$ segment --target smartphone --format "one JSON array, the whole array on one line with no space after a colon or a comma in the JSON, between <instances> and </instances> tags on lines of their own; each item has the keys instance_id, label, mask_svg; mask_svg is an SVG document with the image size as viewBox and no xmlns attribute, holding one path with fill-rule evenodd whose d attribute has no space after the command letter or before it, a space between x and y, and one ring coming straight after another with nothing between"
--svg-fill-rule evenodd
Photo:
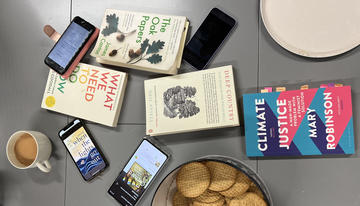
<instances>
[{"instance_id":1,"label":"smartphone","mask_svg":"<svg viewBox=\"0 0 360 206\"><path fill-rule=\"evenodd\" d=\"M78 16L76 16L72 21L64 32L46 57L44 61L46 65L47 65L61 75L65 73L69 68L72 63L95 31L97 29L93 25Z\"/></svg>"},{"instance_id":2,"label":"smartphone","mask_svg":"<svg viewBox=\"0 0 360 206\"><path fill-rule=\"evenodd\" d=\"M107 192L122 205L125 206L132 206L136 205L152 181L159 173L169 159L169 154L163 149L152 139L148 137L149 138L144 138L116 179Z\"/></svg>"},{"instance_id":3,"label":"smartphone","mask_svg":"<svg viewBox=\"0 0 360 206\"><path fill-rule=\"evenodd\" d=\"M183 59L190 64L196 69L201 70L205 68L215 53L235 26L236 22L234 19L217 8L213 8L211 11L202 23L199 28L191 39L187 44L184 49L183 55Z\"/></svg>"},{"instance_id":4,"label":"smartphone","mask_svg":"<svg viewBox=\"0 0 360 206\"><path fill-rule=\"evenodd\" d=\"M73 160L78 169L82 176L85 181L89 181L102 172L108 166L107 162L98 147L82 120L78 119L75 119L63 129L59 131L59 136Z\"/></svg>"}]
</instances>

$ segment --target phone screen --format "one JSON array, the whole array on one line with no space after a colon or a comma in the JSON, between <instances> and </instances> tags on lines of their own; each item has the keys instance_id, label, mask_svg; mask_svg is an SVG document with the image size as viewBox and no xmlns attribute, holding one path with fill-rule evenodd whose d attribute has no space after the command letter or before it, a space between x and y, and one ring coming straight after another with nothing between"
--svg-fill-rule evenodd
<instances>
[{"instance_id":1,"label":"phone screen","mask_svg":"<svg viewBox=\"0 0 360 206\"><path fill-rule=\"evenodd\" d=\"M183 58L194 67L199 70L204 68L207 64L217 49L222 43L226 37L230 32L236 23L234 19L229 16L218 9L214 8L205 19L189 42L186 46L184 50Z\"/></svg>"},{"instance_id":2,"label":"phone screen","mask_svg":"<svg viewBox=\"0 0 360 206\"><path fill-rule=\"evenodd\" d=\"M85 180L91 179L94 175L106 167L106 164L103 158L95 146L89 135L83 126L81 126L63 140L63 142L71 155L78 168Z\"/></svg>"},{"instance_id":3,"label":"phone screen","mask_svg":"<svg viewBox=\"0 0 360 206\"><path fill-rule=\"evenodd\" d=\"M72 22L64 33L48 56L51 59L63 68L67 68L73 57L88 37L91 32L74 22Z\"/></svg>"},{"instance_id":4,"label":"phone screen","mask_svg":"<svg viewBox=\"0 0 360 206\"><path fill-rule=\"evenodd\" d=\"M142 195L154 177L159 171L162 167L166 160L167 160L168 156L161 151L147 140L143 140L142 142L130 159L126 165L108 191L108 193L116 199L120 203L125 206L131 206L135 205L138 200Z\"/></svg>"}]
</instances>

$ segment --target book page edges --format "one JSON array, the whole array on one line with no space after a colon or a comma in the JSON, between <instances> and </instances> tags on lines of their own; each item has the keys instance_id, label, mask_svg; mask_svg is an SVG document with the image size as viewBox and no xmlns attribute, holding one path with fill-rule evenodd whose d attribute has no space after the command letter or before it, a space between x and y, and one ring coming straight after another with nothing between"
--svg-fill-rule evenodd
<instances>
[{"instance_id":1,"label":"book page edges","mask_svg":"<svg viewBox=\"0 0 360 206\"><path fill-rule=\"evenodd\" d=\"M174 71L170 70L163 70L151 69L147 67L138 66L136 65L132 65L124 63L111 61L105 60L97 57L96 60L97 62L101 64L105 64L109 65L122 67L124 68L135 69L145 71L157 73L168 74L177 74L172 72ZM176 71L177 73L177 70Z\"/></svg>"},{"instance_id":2,"label":"book page edges","mask_svg":"<svg viewBox=\"0 0 360 206\"><path fill-rule=\"evenodd\" d=\"M238 123L236 124L229 125L225 125L214 127L206 127L194 129L182 130L167 132L152 133L148 133L148 131L146 131L146 135L155 136L168 135L172 134L185 133L199 131L209 130L225 128L236 127L240 126L240 124Z\"/></svg>"},{"instance_id":3,"label":"book page edges","mask_svg":"<svg viewBox=\"0 0 360 206\"><path fill-rule=\"evenodd\" d=\"M184 29L183 34L181 41L181 42L177 58L176 62L177 61L176 69L179 69L181 65L182 57L185 45L186 38L189 26L189 22L190 21L186 20Z\"/></svg>"}]
</instances>

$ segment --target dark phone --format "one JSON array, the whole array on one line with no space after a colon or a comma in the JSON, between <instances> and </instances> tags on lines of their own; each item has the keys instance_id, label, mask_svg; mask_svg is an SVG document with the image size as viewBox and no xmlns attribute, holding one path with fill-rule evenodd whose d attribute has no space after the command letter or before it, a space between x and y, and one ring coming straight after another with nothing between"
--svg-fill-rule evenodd
<instances>
[{"instance_id":1,"label":"dark phone","mask_svg":"<svg viewBox=\"0 0 360 206\"><path fill-rule=\"evenodd\" d=\"M234 27L236 25L236 21L231 17L220 10L214 7L202 23L199 28L184 49L183 55L183 59L197 69L200 70L204 69L217 50L221 45L230 32Z\"/></svg>"},{"instance_id":2,"label":"dark phone","mask_svg":"<svg viewBox=\"0 0 360 206\"><path fill-rule=\"evenodd\" d=\"M47 65L61 75L65 73L94 32L96 28L94 26L83 19L77 16L72 20L72 21L64 32L46 57L44 61L46 65Z\"/></svg>"},{"instance_id":3,"label":"dark phone","mask_svg":"<svg viewBox=\"0 0 360 206\"><path fill-rule=\"evenodd\" d=\"M151 184L153 179L157 176L168 160L169 156L170 155L163 151L150 139L146 137L140 144L128 161L125 166L122 170L119 175L109 189L108 193L122 205L125 206L136 205L139 201L150 184Z\"/></svg>"},{"instance_id":4,"label":"dark phone","mask_svg":"<svg viewBox=\"0 0 360 206\"><path fill-rule=\"evenodd\" d=\"M59 131L59 136L73 160L82 176L85 181L89 181L99 174L108 166L107 162L99 148L86 127L80 119L76 119L69 123L66 127Z\"/></svg>"}]
</instances>

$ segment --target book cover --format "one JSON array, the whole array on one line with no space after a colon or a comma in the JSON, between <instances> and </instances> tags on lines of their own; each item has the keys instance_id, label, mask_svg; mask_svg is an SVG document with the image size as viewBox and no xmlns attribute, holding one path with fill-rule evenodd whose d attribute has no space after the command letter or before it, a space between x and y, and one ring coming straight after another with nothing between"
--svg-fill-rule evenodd
<instances>
[{"instance_id":1,"label":"book cover","mask_svg":"<svg viewBox=\"0 0 360 206\"><path fill-rule=\"evenodd\" d=\"M310 89L267 93L249 94L243 95L246 143L246 152L248 156L291 156L314 155L337 154L354 154L354 139L351 90L350 86L339 87L318 88Z\"/></svg>"},{"instance_id":2,"label":"book cover","mask_svg":"<svg viewBox=\"0 0 360 206\"><path fill-rule=\"evenodd\" d=\"M239 126L239 121L232 66L222 67L187 73L179 75L154 79L144 81L145 89L146 113L146 134L151 136L193 131L234 126Z\"/></svg>"},{"instance_id":3,"label":"book cover","mask_svg":"<svg viewBox=\"0 0 360 206\"><path fill-rule=\"evenodd\" d=\"M53 70L50 70L41 106L42 108L65 114L112 127L116 127L121 108L127 81L127 73L116 71L86 64L80 63L69 77L67 80L63 78Z\"/></svg>"},{"instance_id":4,"label":"book cover","mask_svg":"<svg viewBox=\"0 0 360 206\"><path fill-rule=\"evenodd\" d=\"M110 9L106 9L100 30L101 30L95 46L91 53L92 56L96 57L98 62L107 64L162 73L177 73L177 69L181 60L188 24L186 17L146 13L140 12L125 11Z\"/></svg>"}]
</instances>

